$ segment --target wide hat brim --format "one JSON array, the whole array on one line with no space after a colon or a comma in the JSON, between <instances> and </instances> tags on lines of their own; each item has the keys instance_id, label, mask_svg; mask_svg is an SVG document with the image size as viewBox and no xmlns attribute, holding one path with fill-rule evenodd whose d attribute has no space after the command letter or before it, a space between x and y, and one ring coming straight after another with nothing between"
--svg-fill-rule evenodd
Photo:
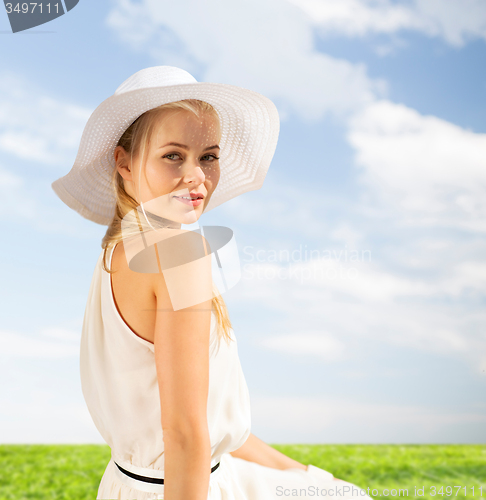
<instances>
[{"instance_id":1,"label":"wide hat brim","mask_svg":"<svg viewBox=\"0 0 486 500\"><path fill-rule=\"evenodd\" d=\"M229 84L198 82L156 86L118 91L99 105L91 115L84 129L75 161L70 172L52 183L52 188L62 201L85 218L102 225L109 225L114 218L116 199L112 184L112 175L115 167L114 150L120 138L130 124L144 112L166 103L187 99L198 99L208 102L218 111L221 123L220 160L220 179L204 212L208 211L243 193L261 188L276 148L280 126L277 108L271 100L256 92Z\"/></svg>"}]
</instances>

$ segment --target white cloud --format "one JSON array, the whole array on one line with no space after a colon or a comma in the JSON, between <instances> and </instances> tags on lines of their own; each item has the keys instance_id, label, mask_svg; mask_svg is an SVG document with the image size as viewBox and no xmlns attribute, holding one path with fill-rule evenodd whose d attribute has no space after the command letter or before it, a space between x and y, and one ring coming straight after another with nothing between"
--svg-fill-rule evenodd
<instances>
[{"instance_id":1,"label":"white cloud","mask_svg":"<svg viewBox=\"0 0 486 500\"><path fill-rule=\"evenodd\" d=\"M6 171L5 169L0 169L0 189L4 189L6 191L11 189L15 189L23 185L23 179L19 176L11 172Z\"/></svg>"},{"instance_id":2,"label":"white cloud","mask_svg":"<svg viewBox=\"0 0 486 500\"><path fill-rule=\"evenodd\" d=\"M70 342L79 343L81 335L80 332L75 332L67 329L50 327L51 328L43 328L41 331L42 335L55 339L63 341Z\"/></svg>"},{"instance_id":3,"label":"white cloud","mask_svg":"<svg viewBox=\"0 0 486 500\"><path fill-rule=\"evenodd\" d=\"M469 39L478 37L486 40L486 3L482 0L415 0L415 6L416 16L423 19L427 27L424 32L431 35L441 36L450 44L456 46L463 46Z\"/></svg>"},{"instance_id":4,"label":"white cloud","mask_svg":"<svg viewBox=\"0 0 486 500\"><path fill-rule=\"evenodd\" d=\"M348 400L344 398L325 397L279 397L258 395L251 395L252 417L252 431L258 436L265 436L266 441L284 443L300 442L311 443L411 443L450 442L451 436L458 436L454 442L475 442L474 430L466 439L468 426L474 426L478 429L486 423L485 405L469 411L444 409L417 405L388 404Z\"/></svg>"},{"instance_id":5,"label":"white cloud","mask_svg":"<svg viewBox=\"0 0 486 500\"><path fill-rule=\"evenodd\" d=\"M174 3L146 0L136 3L130 0L117 0L106 22L123 41L135 50L144 50L159 64L175 65L203 75L204 81L231 83L263 93L275 101L283 117L291 110L304 119L319 119L327 112L344 114L374 99L375 94L385 91L385 82L369 79L364 65L336 59L315 50L311 25L303 12L289 3L278 0L250 0L243 2L224 2L212 0L203 3L196 1Z\"/></svg>"},{"instance_id":6,"label":"white cloud","mask_svg":"<svg viewBox=\"0 0 486 500\"><path fill-rule=\"evenodd\" d=\"M13 215L28 219L35 218L38 213L37 204L27 193L24 179L20 176L0 166L0 206L4 215Z\"/></svg>"},{"instance_id":7,"label":"white cloud","mask_svg":"<svg viewBox=\"0 0 486 500\"><path fill-rule=\"evenodd\" d=\"M27 335L16 332L4 331L0 331L0 357L13 358L54 358L79 357L79 343L78 336L72 332L56 329L48 329L44 332L44 336L57 339L57 341L44 338L40 336Z\"/></svg>"},{"instance_id":8,"label":"white cloud","mask_svg":"<svg viewBox=\"0 0 486 500\"><path fill-rule=\"evenodd\" d=\"M91 443L106 444L97 430L81 395L77 394L77 400L65 401L65 398L73 399L72 394L63 396L48 389L41 389L29 390L28 384L22 387L24 391L22 401L16 400L12 397L0 397L0 444L59 444L63 443L84 444ZM78 386L71 388L75 391Z\"/></svg>"},{"instance_id":9,"label":"white cloud","mask_svg":"<svg viewBox=\"0 0 486 500\"><path fill-rule=\"evenodd\" d=\"M416 0L403 3L395 3L390 0L288 0L308 15L311 22L319 28L320 33L326 35L330 34L357 37L372 33L394 34L403 30L411 30L423 33L431 37L441 37L450 45L459 47L464 45L471 38L486 38L486 5L483 0Z\"/></svg>"},{"instance_id":10,"label":"white cloud","mask_svg":"<svg viewBox=\"0 0 486 500\"><path fill-rule=\"evenodd\" d=\"M317 201L306 195L310 188L282 185L274 182L252 197L250 203L242 198L230 201L224 211L252 233L260 223L266 228L262 247L247 245L241 248L242 281L233 293L250 307L266 308L278 314L273 329L258 335L267 347L278 349L278 337L266 340L266 336L278 333L292 339L285 351L298 357L299 332L322 331L346 345L346 356L358 356L369 340L441 356L463 359L477 374L486 368L486 339L483 334L486 315L478 305L486 294L485 242L477 238L474 232L483 228L481 217L474 218L453 206L444 212L440 210L445 194L453 195L455 190L480 189L483 172L479 158L483 147L483 137L433 117L423 117L413 110L388 103L380 111L380 102L355 119L352 129L358 158L370 158L363 168L368 181L363 186L361 199L336 198L332 193L325 193ZM439 225L468 229L459 240L454 231L437 231ZM417 203L414 210L402 206L404 198L418 196L422 204ZM302 341L301 349L309 353L313 342L319 346L319 338L309 342ZM420 143L429 156L426 162L414 149L420 150ZM325 215L331 207L340 214L337 220ZM436 214L428 209L427 202L440 206ZM453 150L462 163L459 170L454 161ZM427 171L429 164L443 161L442 170L435 165ZM421 187L416 190L413 174L420 179ZM442 187L435 196L435 181ZM374 238L385 238L385 243L376 243ZM445 136L442 154L440 136ZM380 158L377 168L371 159ZM422 224L427 224L427 232L423 233Z\"/></svg>"},{"instance_id":11,"label":"white cloud","mask_svg":"<svg viewBox=\"0 0 486 500\"><path fill-rule=\"evenodd\" d=\"M356 163L362 169L360 178L367 186L372 196L377 196L388 207L402 212L402 216L409 224L453 227L474 231L486 232L486 134L478 134L433 116L424 116L406 106L383 100L374 102L355 115L350 122L348 140L356 151Z\"/></svg>"},{"instance_id":12,"label":"white cloud","mask_svg":"<svg viewBox=\"0 0 486 500\"><path fill-rule=\"evenodd\" d=\"M66 341L53 342L42 336L35 336L36 342L32 342L32 336L16 334L18 348L11 356L4 352L4 334L0 343L0 380L7 382L0 385L0 443L105 443L94 424L84 401L79 373L79 353L75 354L69 350L60 350L59 345L71 346L73 342ZM52 335L71 337L74 332L49 329ZM32 351L38 346L42 352L38 357ZM23 348L18 344L23 341Z\"/></svg>"},{"instance_id":13,"label":"white cloud","mask_svg":"<svg viewBox=\"0 0 486 500\"><path fill-rule=\"evenodd\" d=\"M301 357L316 357L328 361L340 361L346 357L346 347L344 343L330 335L324 332L303 332L301 333L281 335L265 337L259 341L259 345L272 350Z\"/></svg>"},{"instance_id":14,"label":"white cloud","mask_svg":"<svg viewBox=\"0 0 486 500\"><path fill-rule=\"evenodd\" d=\"M68 172L73 164L83 129L91 113L88 109L72 103L60 101L49 96L47 92L24 78L11 72L3 71L0 75L0 152L8 153L11 157L3 153L0 168L0 206L3 216L22 223L27 223L42 233L58 233L81 238L97 236L95 228L82 218L77 219L78 223L73 223L72 212L57 197L51 188L51 183L58 177ZM59 175L44 177L47 172L55 172L60 166ZM56 200L57 206L51 206L46 196ZM46 168L38 170L39 165ZM65 210L59 209L61 205Z\"/></svg>"},{"instance_id":15,"label":"white cloud","mask_svg":"<svg viewBox=\"0 0 486 500\"><path fill-rule=\"evenodd\" d=\"M397 53L400 48L406 47L409 45L407 41L395 35L389 38L385 43L379 43L374 45L373 49L376 54L381 57L385 57L391 54Z\"/></svg>"},{"instance_id":16,"label":"white cloud","mask_svg":"<svg viewBox=\"0 0 486 500\"><path fill-rule=\"evenodd\" d=\"M8 216L9 220L24 224L28 224L40 232L50 234L57 233L79 238L90 238L98 236L96 228L80 217L73 223L71 210L66 207L56 196L49 184L55 179L41 180L27 176L21 176L14 172L13 168L0 165L0 208L4 217ZM48 204L45 198L46 193L54 200L58 206L54 207Z\"/></svg>"},{"instance_id":17,"label":"white cloud","mask_svg":"<svg viewBox=\"0 0 486 500\"><path fill-rule=\"evenodd\" d=\"M273 321L273 332L266 331L258 341L262 346L299 357L313 355L318 357L356 359L362 355L362 351L370 340L398 347L403 347L446 357L453 356L469 363L475 372L480 373L486 365L486 339L483 332L486 314L474 306L474 300L479 300L486 295L486 265L482 261L464 260L451 263L449 251L423 271L418 273L407 267L400 269L400 261L396 267L391 254L389 264L375 258L370 262L365 259L354 262L335 259L310 259L305 262L243 262L241 283L234 292L236 300L275 311L280 320ZM414 253L418 257L429 254L429 249ZM280 332L275 338L270 335L275 332Z\"/></svg>"},{"instance_id":18,"label":"white cloud","mask_svg":"<svg viewBox=\"0 0 486 500\"><path fill-rule=\"evenodd\" d=\"M15 157L49 166L68 165L74 161L76 151L84 126L92 111L72 103L60 101L51 97L45 92L23 78L12 73L4 72L0 75L0 150L8 153Z\"/></svg>"},{"instance_id":19,"label":"white cloud","mask_svg":"<svg viewBox=\"0 0 486 500\"><path fill-rule=\"evenodd\" d=\"M361 36L370 32L391 33L404 28L420 28L420 22L409 7L402 5L397 5L387 0L376 1L356 0L287 0L291 3L299 7L308 14L311 20L322 28L328 31L349 36Z\"/></svg>"},{"instance_id":20,"label":"white cloud","mask_svg":"<svg viewBox=\"0 0 486 500\"><path fill-rule=\"evenodd\" d=\"M359 230L351 225L349 222L339 222L337 226L331 231L330 236L333 240L345 242L346 245L349 244L351 248L357 248L361 243L363 239L364 235L362 230Z\"/></svg>"}]
</instances>

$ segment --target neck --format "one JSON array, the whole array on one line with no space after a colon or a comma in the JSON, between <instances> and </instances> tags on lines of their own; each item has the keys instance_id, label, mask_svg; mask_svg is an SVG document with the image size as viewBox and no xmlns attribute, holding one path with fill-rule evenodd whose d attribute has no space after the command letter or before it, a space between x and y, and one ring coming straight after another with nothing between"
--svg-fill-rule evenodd
<instances>
[{"instance_id":1,"label":"neck","mask_svg":"<svg viewBox=\"0 0 486 500\"><path fill-rule=\"evenodd\" d=\"M153 212L146 211L147 216L148 216L150 221L157 224L158 227L165 227L173 229L180 229L181 227L181 223L179 222L174 221L170 219L162 217L152 213Z\"/></svg>"}]
</instances>

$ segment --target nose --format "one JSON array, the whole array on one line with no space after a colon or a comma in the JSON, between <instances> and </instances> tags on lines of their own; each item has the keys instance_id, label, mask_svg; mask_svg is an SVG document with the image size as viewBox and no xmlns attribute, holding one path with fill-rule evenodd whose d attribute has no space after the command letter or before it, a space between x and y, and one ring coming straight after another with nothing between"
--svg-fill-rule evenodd
<instances>
[{"instance_id":1,"label":"nose","mask_svg":"<svg viewBox=\"0 0 486 500\"><path fill-rule=\"evenodd\" d=\"M183 178L184 182L194 185L199 185L205 182L205 175L197 159L187 162L185 166L185 170Z\"/></svg>"}]
</instances>

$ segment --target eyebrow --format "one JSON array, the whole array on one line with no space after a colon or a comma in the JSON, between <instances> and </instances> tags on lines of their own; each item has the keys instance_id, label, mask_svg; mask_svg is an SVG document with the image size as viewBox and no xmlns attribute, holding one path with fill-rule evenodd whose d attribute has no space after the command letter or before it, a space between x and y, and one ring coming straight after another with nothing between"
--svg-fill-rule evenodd
<instances>
[{"instance_id":1,"label":"eyebrow","mask_svg":"<svg viewBox=\"0 0 486 500\"><path fill-rule=\"evenodd\" d=\"M171 142L164 145L159 148L160 149L164 148L164 147L172 145L172 146L176 146L180 147L184 149L189 149L188 146L179 143L173 142ZM205 151L216 148L219 149L221 148L217 145L213 145L204 149L203 151Z\"/></svg>"}]
</instances>

